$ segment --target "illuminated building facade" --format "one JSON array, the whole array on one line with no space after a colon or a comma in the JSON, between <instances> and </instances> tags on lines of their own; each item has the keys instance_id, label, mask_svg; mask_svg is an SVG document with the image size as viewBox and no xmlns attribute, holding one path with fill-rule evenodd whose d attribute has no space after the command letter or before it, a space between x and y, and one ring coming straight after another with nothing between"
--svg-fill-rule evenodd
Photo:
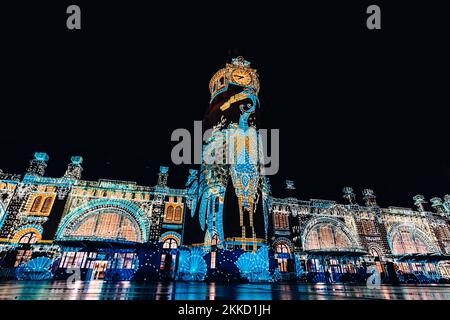
<instances>
[{"instance_id":1,"label":"illuminated building facade","mask_svg":"<svg viewBox=\"0 0 450 320\"><path fill-rule=\"evenodd\" d=\"M450 196L431 199L429 204L421 195L413 197L415 209L392 207L382 208L377 205L375 194L369 189L363 190L364 205L358 204L352 188L343 188L344 204L328 200L301 200L294 196L294 182L286 180L285 197L272 196L268 178L263 176L258 158L261 151L258 138L259 84L256 72L245 59L237 58L213 76L210 84L211 101L204 120L204 129L214 129L203 147L203 162L199 170L191 170L186 175L186 189L175 189L168 186L169 168L161 166L155 186L141 186L134 182L110 180L87 181L82 179L83 160L80 156L72 157L64 176L57 178L44 176L49 158L45 153L36 153L24 175L0 172L0 278L5 279L64 279L78 272L81 280L105 279L110 280L146 280L169 279L192 281L212 280L219 281L295 281L341 283L366 281L370 268L378 270L383 282L424 283L450 281ZM204 161L218 146L228 151L234 161L230 164ZM245 144L231 144L223 137L230 134Z\"/></svg>"}]
</instances>

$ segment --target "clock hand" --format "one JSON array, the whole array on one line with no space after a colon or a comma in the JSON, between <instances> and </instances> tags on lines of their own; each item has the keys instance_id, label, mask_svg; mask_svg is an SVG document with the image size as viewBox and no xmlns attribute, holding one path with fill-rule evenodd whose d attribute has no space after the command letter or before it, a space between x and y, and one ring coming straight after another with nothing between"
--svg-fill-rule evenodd
<instances>
[{"instance_id":1,"label":"clock hand","mask_svg":"<svg viewBox=\"0 0 450 320\"><path fill-rule=\"evenodd\" d=\"M246 99L249 96L246 94L241 92L233 96L220 107L221 111L224 111L230 107L232 103Z\"/></svg>"}]
</instances>

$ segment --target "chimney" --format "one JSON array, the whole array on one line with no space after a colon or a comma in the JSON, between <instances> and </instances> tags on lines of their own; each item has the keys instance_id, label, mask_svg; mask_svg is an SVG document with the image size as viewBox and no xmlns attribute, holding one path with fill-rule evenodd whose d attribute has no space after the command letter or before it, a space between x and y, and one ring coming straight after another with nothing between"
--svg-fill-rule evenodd
<instances>
[{"instance_id":1,"label":"chimney","mask_svg":"<svg viewBox=\"0 0 450 320\"><path fill-rule=\"evenodd\" d=\"M430 199L431 205L436 211L438 213L442 215L445 215L445 208L443 203L442 202L441 198L437 197L433 197L435 198Z\"/></svg>"},{"instance_id":2,"label":"chimney","mask_svg":"<svg viewBox=\"0 0 450 320\"><path fill-rule=\"evenodd\" d=\"M424 204L427 203L424 196L422 195L417 195L413 197L414 203L414 204L419 212L423 212L425 211Z\"/></svg>"},{"instance_id":3,"label":"chimney","mask_svg":"<svg viewBox=\"0 0 450 320\"><path fill-rule=\"evenodd\" d=\"M444 209L447 214L450 214L450 194L449 196L448 194L444 196Z\"/></svg>"},{"instance_id":4,"label":"chimney","mask_svg":"<svg viewBox=\"0 0 450 320\"><path fill-rule=\"evenodd\" d=\"M350 205L357 205L354 192L352 187L344 187L343 190L343 198L347 200Z\"/></svg>"},{"instance_id":5,"label":"chimney","mask_svg":"<svg viewBox=\"0 0 450 320\"><path fill-rule=\"evenodd\" d=\"M364 189L362 193L363 195L363 199L367 207L372 207L377 206L376 200L376 196L374 194L373 190L369 189Z\"/></svg>"},{"instance_id":6,"label":"chimney","mask_svg":"<svg viewBox=\"0 0 450 320\"><path fill-rule=\"evenodd\" d=\"M71 163L69 163L66 171L64 175L64 178L76 179L77 180L81 179L81 177L83 169L81 165L83 162L83 158L80 156L72 156L71 159Z\"/></svg>"},{"instance_id":7,"label":"chimney","mask_svg":"<svg viewBox=\"0 0 450 320\"><path fill-rule=\"evenodd\" d=\"M47 161L49 160L49 156L44 152L36 152L34 155L34 159L30 161L30 164L27 170L27 174L37 176L44 176L46 167L47 167Z\"/></svg>"},{"instance_id":8,"label":"chimney","mask_svg":"<svg viewBox=\"0 0 450 320\"><path fill-rule=\"evenodd\" d=\"M168 172L169 168L164 166L161 166L160 169L160 171L158 175L158 179L157 186L161 188L167 188L167 184Z\"/></svg>"}]
</instances>

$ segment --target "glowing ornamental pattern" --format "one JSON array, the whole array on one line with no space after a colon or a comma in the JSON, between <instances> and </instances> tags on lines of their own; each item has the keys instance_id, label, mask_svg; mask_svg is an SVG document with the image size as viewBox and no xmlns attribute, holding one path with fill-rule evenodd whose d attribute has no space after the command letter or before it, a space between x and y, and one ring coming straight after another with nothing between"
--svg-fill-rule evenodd
<instances>
[{"instance_id":1,"label":"glowing ornamental pattern","mask_svg":"<svg viewBox=\"0 0 450 320\"><path fill-rule=\"evenodd\" d=\"M181 279L183 275L189 272L189 262L187 262L187 260L190 256L190 252L187 250L181 250L179 251L178 262L179 266L178 269L178 273L177 275L179 279Z\"/></svg>"},{"instance_id":2,"label":"glowing ornamental pattern","mask_svg":"<svg viewBox=\"0 0 450 320\"><path fill-rule=\"evenodd\" d=\"M62 239L66 237L71 237L70 235L82 220L88 216L99 213L104 211L111 210L126 217L129 217L131 221L137 225L137 230L139 234L136 235L138 242L142 242L148 239L148 231L150 226L150 222L145 213L140 207L128 201L115 199L100 199L91 201L76 208L63 218L59 226L56 237L58 239Z\"/></svg>"},{"instance_id":3,"label":"glowing ornamental pattern","mask_svg":"<svg viewBox=\"0 0 450 320\"><path fill-rule=\"evenodd\" d=\"M22 265L16 269L16 278L19 280L49 280L53 278L53 274L49 271L52 265L52 260L46 257L39 257L31 260L25 265Z\"/></svg>"},{"instance_id":4,"label":"glowing ornamental pattern","mask_svg":"<svg viewBox=\"0 0 450 320\"><path fill-rule=\"evenodd\" d=\"M235 263L239 269L241 276L246 279L250 282L254 282L271 281L272 277L269 271L269 263L268 246L263 246L255 252L247 252L241 255Z\"/></svg>"},{"instance_id":5,"label":"glowing ornamental pattern","mask_svg":"<svg viewBox=\"0 0 450 320\"><path fill-rule=\"evenodd\" d=\"M294 254L295 265L296 269L296 274L297 278L301 278L304 274L305 273L302 266L301 261L298 255L296 254Z\"/></svg>"},{"instance_id":6,"label":"glowing ornamental pattern","mask_svg":"<svg viewBox=\"0 0 450 320\"><path fill-rule=\"evenodd\" d=\"M180 251L180 256L179 265L180 263L179 272L183 280L188 281L202 281L205 279L207 271L207 266L205 261L203 257L205 253L202 248L192 248L190 253L186 251Z\"/></svg>"},{"instance_id":7,"label":"glowing ornamental pattern","mask_svg":"<svg viewBox=\"0 0 450 320\"><path fill-rule=\"evenodd\" d=\"M197 205L197 198L196 194L198 190L199 185L198 184L198 176L197 178L198 171L192 169L188 171L190 174L187 182L186 185L188 187L187 194L187 198L188 206L191 210L191 217L193 217L194 216Z\"/></svg>"}]
</instances>

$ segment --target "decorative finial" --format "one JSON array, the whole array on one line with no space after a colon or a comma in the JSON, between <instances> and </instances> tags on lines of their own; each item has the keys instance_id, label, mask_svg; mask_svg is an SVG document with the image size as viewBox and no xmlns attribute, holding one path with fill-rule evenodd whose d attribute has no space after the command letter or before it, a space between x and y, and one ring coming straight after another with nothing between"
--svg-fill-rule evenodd
<instances>
[{"instance_id":1,"label":"decorative finial","mask_svg":"<svg viewBox=\"0 0 450 320\"><path fill-rule=\"evenodd\" d=\"M246 60L241 56L239 56L237 57L232 59L232 64L239 67L250 67L250 62Z\"/></svg>"},{"instance_id":2,"label":"decorative finial","mask_svg":"<svg viewBox=\"0 0 450 320\"><path fill-rule=\"evenodd\" d=\"M296 189L294 183L294 181L290 180L286 180L286 189L293 190L295 190Z\"/></svg>"},{"instance_id":3,"label":"decorative finial","mask_svg":"<svg viewBox=\"0 0 450 320\"><path fill-rule=\"evenodd\" d=\"M376 205L376 197L372 189L364 189L362 192L363 196L363 200L364 200L367 207L377 206Z\"/></svg>"},{"instance_id":4,"label":"decorative finial","mask_svg":"<svg viewBox=\"0 0 450 320\"><path fill-rule=\"evenodd\" d=\"M350 203L348 204L354 205L356 204L355 193L354 195L353 188L351 187L344 187L343 190L343 198L347 200Z\"/></svg>"},{"instance_id":5,"label":"decorative finial","mask_svg":"<svg viewBox=\"0 0 450 320\"><path fill-rule=\"evenodd\" d=\"M414 204L418 210L418 211L422 212L425 211L424 204L427 203L424 196L422 195L417 195L413 197L414 203Z\"/></svg>"}]
</instances>

